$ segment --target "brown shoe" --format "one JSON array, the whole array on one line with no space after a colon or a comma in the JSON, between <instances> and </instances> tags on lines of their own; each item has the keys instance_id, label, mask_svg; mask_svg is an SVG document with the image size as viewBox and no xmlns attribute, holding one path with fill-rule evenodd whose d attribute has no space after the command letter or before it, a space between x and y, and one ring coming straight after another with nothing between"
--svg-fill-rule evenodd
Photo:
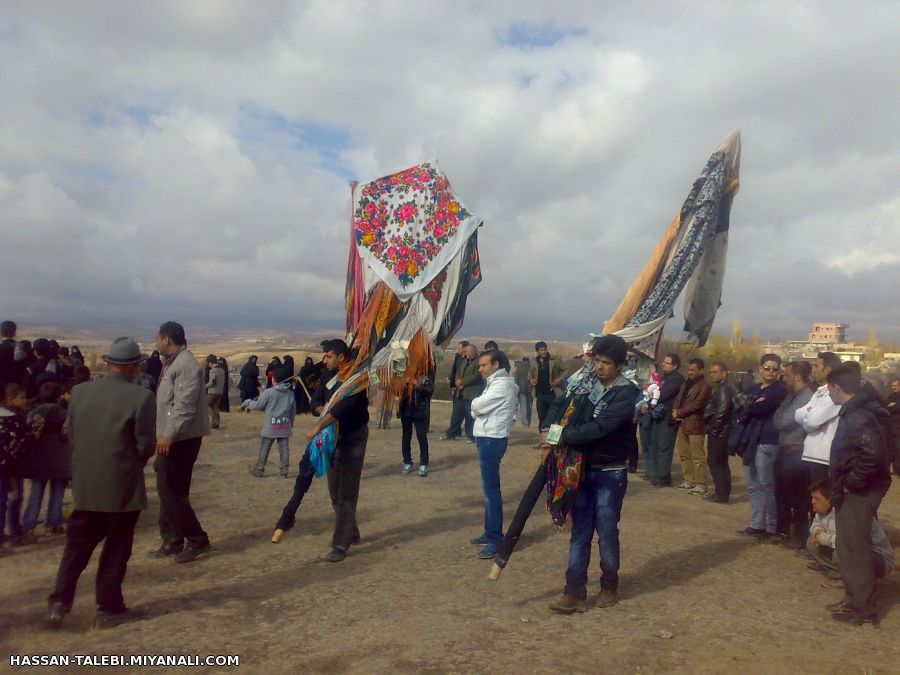
<instances>
[{"instance_id":1,"label":"brown shoe","mask_svg":"<svg viewBox=\"0 0 900 675\"><path fill-rule=\"evenodd\" d=\"M590 604L595 607L602 608L607 608L617 604L618 600L617 591L610 589L601 589L600 593L599 593L591 599Z\"/></svg>"},{"instance_id":2,"label":"brown shoe","mask_svg":"<svg viewBox=\"0 0 900 675\"><path fill-rule=\"evenodd\" d=\"M585 612L587 608L585 600L569 594L564 594L560 599L550 604L549 607L552 611L563 614L568 614Z\"/></svg>"}]
</instances>

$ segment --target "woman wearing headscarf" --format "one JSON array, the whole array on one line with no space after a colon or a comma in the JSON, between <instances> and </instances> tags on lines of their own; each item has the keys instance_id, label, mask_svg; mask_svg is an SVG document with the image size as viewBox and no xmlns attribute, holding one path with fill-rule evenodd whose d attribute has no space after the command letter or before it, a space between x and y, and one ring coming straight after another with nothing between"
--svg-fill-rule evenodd
<instances>
[{"instance_id":1,"label":"woman wearing headscarf","mask_svg":"<svg viewBox=\"0 0 900 675\"><path fill-rule=\"evenodd\" d=\"M217 361L218 364L225 374L222 396L219 403L219 412L230 413L230 404L229 400L230 392L230 386L231 382L230 377L227 360L223 357L219 357Z\"/></svg>"},{"instance_id":2,"label":"woman wearing headscarf","mask_svg":"<svg viewBox=\"0 0 900 675\"><path fill-rule=\"evenodd\" d=\"M289 376L293 377L295 373L295 363L293 357L290 355L285 355L283 359L283 367L289 371Z\"/></svg>"},{"instance_id":3,"label":"woman wearing headscarf","mask_svg":"<svg viewBox=\"0 0 900 675\"><path fill-rule=\"evenodd\" d=\"M256 399L259 395L259 368L257 364L257 355L251 355L240 371L240 379L238 385L241 401Z\"/></svg>"},{"instance_id":4,"label":"woman wearing headscarf","mask_svg":"<svg viewBox=\"0 0 900 675\"><path fill-rule=\"evenodd\" d=\"M265 371L267 383L266 384L266 389L270 388L274 385L273 381L274 373L275 369L279 368L283 365L281 359L277 356L273 356Z\"/></svg>"},{"instance_id":5,"label":"woman wearing headscarf","mask_svg":"<svg viewBox=\"0 0 900 675\"><path fill-rule=\"evenodd\" d=\"M325 367L322 362L315 363L312 358L307 356L297 376L298 381L295 386L295 393L296 405L298 414L307 414L311 412L311 406L310 397L317 388Z\"/></svg>"},{"instance_id":6,"label":"woman wearing headscarf","mask_svg":"<svg viewBox=\"0 0 900 675\"><path fill-rule=\"evenodd\" d=\"M85 365L85 360L83 354L82 354L78 345L72 345L69 358L73 365L73 368L81 365Z\"/></svg>"},{"instance_id":7,"label":"woman wearing headscarf","mask_svg":"<svg viewBox=\"0 0 900 675\"><path fill-rule=\"evenodd\" d=\"M149 358L145 361L148 375L150 375L158 385L163 366L159 351L158 350L154 350Z\"/></svg>"}]
</instances>

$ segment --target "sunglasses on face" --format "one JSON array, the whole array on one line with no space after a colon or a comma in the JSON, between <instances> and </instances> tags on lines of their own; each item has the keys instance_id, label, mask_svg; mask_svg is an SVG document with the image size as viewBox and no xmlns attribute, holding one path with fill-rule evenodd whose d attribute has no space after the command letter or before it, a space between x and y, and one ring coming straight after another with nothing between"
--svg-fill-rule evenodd
<instances>
[{"instance_id":1,"label":"sunglasses on face","mask_svg":"<svg viewBox=\"0 0 900 675\"><path fill-rule=\"evenodd\" d=\"M776 372L780 371L780 367L778 366L762 366L762 369L768 372Z\"/></svg>"}]
</instances>

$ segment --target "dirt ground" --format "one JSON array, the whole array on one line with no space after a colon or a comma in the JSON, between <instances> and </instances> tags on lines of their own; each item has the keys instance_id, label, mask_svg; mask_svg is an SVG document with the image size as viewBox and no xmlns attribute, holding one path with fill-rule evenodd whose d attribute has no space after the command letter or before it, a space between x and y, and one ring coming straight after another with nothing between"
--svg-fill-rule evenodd
<instances>
[{"instance_id":1,"label":"dirt ground","mask_svg":"<svg viewBox=\"0 0 900 675\"><path fill-rule=\"evenodd\" d=\"M555 533L540 501L516 552L498 583L487 580L490 562L480 561L468 541L481 532L483 510L475 448L463 441L438 441L448 419L449 403L434 403L430 476L400 475L399 427L371 432L362 483L358 519L363 539L342 564L326 563L333 519L324 480L316 480L298 515L297 525L278 546L269 543L273 525L291 490L301 448L300 435L311 418L298 418L290 481L277 476L277 451L273 450L266 479L255 479L246 470L257 454L260 414L225 414L223 428L205 442L195 471L192 500L215 550L187 566L145 555L159 544L155 526L158 509L152 470L147 468L150 507L140 519L125 588L126 600L143 618L112 629L92 631L94 561L84 574L74 608L60 631L45 630L41 621L63 547L63 537L47 537L0 560L0 671L10 671L8 655L101 654L240 655L240 667L208 671L260 673L334 672L661 673L900 673L900 582L896 573L878 585L883 618L879 631L836 625L822 606L841 597L789 551L735 535L749 520L749 505L738 462L732 465L737 481L732 505L714 505L674 489L656 490L632 476L623 508L620 601L615 607L567 617L553 614L546 605L562 591L569 536ZM532 434L517 426L501 468L507 522L536 465ZM880 512L895 545L900 543L900 490L895 485ZM599 568L595 550L588 592L598 589Z\"/></svg>"}]
</instances>

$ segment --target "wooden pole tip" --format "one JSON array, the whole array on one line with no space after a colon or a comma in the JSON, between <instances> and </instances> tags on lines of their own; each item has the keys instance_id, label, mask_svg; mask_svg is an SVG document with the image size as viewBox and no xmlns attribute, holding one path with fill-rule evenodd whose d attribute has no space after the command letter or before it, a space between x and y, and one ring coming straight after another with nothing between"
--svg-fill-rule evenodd
<instances>
[{"instance_id":1,"label":"wooden pole tip","mask_svg":"<svg viewBox=\"0 0 900 675\"><path fill-rule=\"evenodd\" d=\"M281 541L285 532L283 529L276 529L273 534L271 541L276 544Z\"/></svg>"},{"instance_id":2,"label":"wooden pole tip","mask_svg":"<svg viewBox=\"0 0 900 675\"><path fill-rule=\"evenodd\" d=\"M493 563L491 570L489 574L489 579L496 582L499 578L503 570L500 566L495 563Z\"/></svg>"}]
</instances>

